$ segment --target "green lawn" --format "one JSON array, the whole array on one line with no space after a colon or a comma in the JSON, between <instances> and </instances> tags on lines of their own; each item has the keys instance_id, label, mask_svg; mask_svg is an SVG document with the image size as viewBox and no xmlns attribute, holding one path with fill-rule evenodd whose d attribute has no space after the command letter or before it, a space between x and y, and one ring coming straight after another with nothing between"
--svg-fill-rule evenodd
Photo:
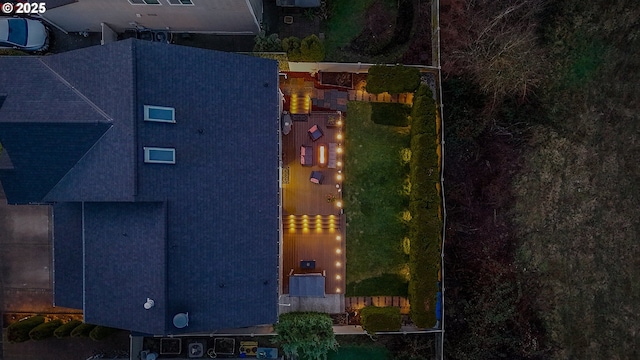
<instances>
[{"instance_id":1,"label":"green lawn","mask_svg":"<svg viewBox=\"0 0 640 360\"><path fill-rule=\"evenodd\" d=\"M381 276L385 274L398 274L408 278L408 256L403 249L403 240L407 233L407 226L402 216L408 205L409 196L403 193L403 185L408 177L409 167L402 162L401 150L409 147L409 128L400 128L374 124L371 120L371 104L362 102L349 102L347 107L345 153L345 168L344 199L346 218L347 296L355 283L367 279L378 277L382 280L374 284L368 283L366 288L380 295L391 295L406 296L406 291L400 293L397 287L385 280L397 278L392 276Z\"/></svg>"},{"instance_id":2,"label":"green lawn","mask_svg":"<svg viewBox=\"0 0 640 360\"><path fill-rule=\"evenodd\" d=\"M364 23L364 17L366 10L375 0L335 0L330 2L330 16L326 24L325 47L328 58L338 48L346 45L358 35L362 30Z\"/></svg>"}]
</instances>

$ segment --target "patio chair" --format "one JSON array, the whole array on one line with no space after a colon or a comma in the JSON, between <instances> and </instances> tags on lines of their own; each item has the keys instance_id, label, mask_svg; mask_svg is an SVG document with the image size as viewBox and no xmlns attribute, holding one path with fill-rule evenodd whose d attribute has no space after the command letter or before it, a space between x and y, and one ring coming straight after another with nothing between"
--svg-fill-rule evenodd
<instances>
[{"instance_id":1,"label":"patio chair","mask_svg":"<svg viewBox=\"0 0 640 360\"><path fill-rule=\"evenodd\" d=\"M313 125L310 129L309 127L308 133L312 141L316 141L322 137L324 135L322 130L321 129L318 125Z\"/></svg>"},{"instance_id":2,"label":"patio chair","mask_svg":"<svg viewBox=\"0 0 640 360\"><path fill-rule=\"evenodd\" d=\"M323 173L319 171L312 171L310 177L310 181L313 183L318 184L322 184L324 177Z\"/></svg>"}]
</instances>

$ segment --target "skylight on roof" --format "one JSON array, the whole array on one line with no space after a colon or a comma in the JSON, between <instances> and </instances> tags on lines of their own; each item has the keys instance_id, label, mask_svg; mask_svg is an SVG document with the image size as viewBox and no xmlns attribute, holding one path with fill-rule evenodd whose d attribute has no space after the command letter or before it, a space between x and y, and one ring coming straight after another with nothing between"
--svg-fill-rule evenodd
<instances>
[{"instance_id":1,"label":"skylight on roof","mask_svg":"<svg viewBox=\"0 0 640 360\"><path fill-rule=\"evenodd\" d=\"M146 121L163 122L174 123L176 122L175 117L175 109L171 107L167 107L148 105L144 105L144 120Z\"/></svg>"},{"instance_id":2,"label":"skylight on roof","mask_svg":"<svg viewBox=\"0 0 640 360\"><path fill-rule=\"evenodd\" d=\"M175 148L145 147L144 148L144 159L145 163L175 164Z\"/></svg>"}]
</instances>

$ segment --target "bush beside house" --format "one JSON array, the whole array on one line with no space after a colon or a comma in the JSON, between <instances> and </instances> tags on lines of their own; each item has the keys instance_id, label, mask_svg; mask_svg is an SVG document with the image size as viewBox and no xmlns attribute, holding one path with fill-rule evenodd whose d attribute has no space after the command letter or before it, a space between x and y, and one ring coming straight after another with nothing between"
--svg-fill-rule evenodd
<instances>
[{"instance_id":1,"label":"bush beside house","mask_svg":"<svg viewBox=\"0 0 640 360\"><path fill-rule=\"evenodd\" d=\"M376 65L369 68L367 78L366 91L373 94L379 94L385 92L392 94L397 94L417 91L420 84L420 71L416 68L412 68L401 65L394 66Z\"/></svg>"},{"instance_id":2,"label":"bush beside house","mask_svg":"<svg viewBox=\"0 0 640 360\"><path fill-rule=\"evenodd\" d=\"M439 214L441 203L439 188L440 177L437 150L438 142L436 122L436 107L431 90L425 85L421 85L415 94L411 115L411 146L410 175L411 189L409 207L412 219L409 223L410 255L409 261L411 277L409 284L409 297L411 305L411 319L419 327L433 327L436 322L436 301L438 289L437 276L440 265L441 253L440 249L442 224Z\"/></svg>"},{"instance_id":3,"label":"bush beside house","mask_svg":"<svg viewBox=\"0 0 640 360\"><path fill-rule=\"evenodd\" d=\"M77 327L82 324L82 322L78 320L71 320L66 323L58 327L54 332L54 336L58 338L62 338L70 336L71 332Z\"/></svg>"},{"instance_id":4,"label":"bush beside house","mask_svg":"<svg viewBox=\"0 0 640 360\"><path fill-rule=\"evenodd\" d=\"M282 49L287 52L287 55L290 61L299 62L318 62L323 60L325 56L325 50L323 42L315 35L312 34L301 40L296 37L289 37L282 40L281 43Z\"/></svg>"},{"instance_id":5,"label":"bush beside house","mask_svg":"<svg viewBox=\"0 0 640 360\"><path fill-rule=\"evenodd\" d=\"M105 339L111 336L120 330L118 329L109 327L101 326L96 326L90 331L89 336L90 338L95 341L100 341Z\"/></svg>"},{"instance_id":6,"label":"bush beside house","mask_svg":"<svg viewBox=\"0 0 640 360\"><path fill-rule=\"evenodd\" d=\"M29 334L30 339L35 340L41 340L53 337L55 330L60 327L64 323L60 320L53 320L51 321L45 322L37 326L30 331Z\"/></svg>"},{"instance_id":7,"label":"bush beside house","mask_svg":"<svg viewBox=\"0 0 640 360\"><path fill-rule=\"evenodd\" d=\"M70 333L71 337L88 337L90 333L96 326L96 325L89 324L85 323L82 323L75 328Z\"/></svg>"},{"instance_id":8,"label":"bush beside house","mask_svg":"<svg viewBox=\"0 0 640 360\"><path fill-rule=\"evenodd\" d=\"M30 339L29 335L30 331L39 325L45 322L45 318L42 316L32 316L32 317L19 321L8 326L7 331L7 340L11 343L18 343L26 341Z\"/></svg>"},{"instance_id":9,"label":"bush beside house","mask_svg":"<svg viewBox=\"0 0 640 360\"><path fill-rule=\"evenodd\" d=\"M411 107L405 104L397 103L393 103L373 102L371 105L371 119L375 124L404 127L409 125L409 116L411 112Z\"/></svg>"},{"instance_id":10,"label":"bush beside house","mask_svg":"<svg viewBox=\"0 0 640 360\"><path fill-rule=\"evenodd\" d=\"M402 318L399 307L383 307L367 306L360 310L362 328L370 334L374 334L383 331L397 331L401 329Z\"/></svg>"},{"instance_id":11,"label":"bush beside house","mask_svg":"<svg viewBox=\"0 0 640 360\"><path fill-rule=\"evenodd\" d=\"M328 314L312 312L294 312L290 313L285 313L280 315L278 323L273 326L277 334L273 342L280 344L288 358L298 358L308 360L316 360L325 359L329 351L337 349L337 344L333 330L332 324L332 320Z\"/></svg>"}]
</instances>

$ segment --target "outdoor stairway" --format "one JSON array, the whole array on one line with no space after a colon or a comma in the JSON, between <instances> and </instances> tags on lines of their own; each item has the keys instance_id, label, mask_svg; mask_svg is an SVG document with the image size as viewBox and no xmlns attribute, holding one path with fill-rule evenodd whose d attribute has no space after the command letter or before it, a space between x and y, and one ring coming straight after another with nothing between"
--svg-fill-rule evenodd
<instances>
[{"instance_id":1,"label":"outdoor stairway","mask_svg":"<svg viewBox=\"0 0 640 360\"><path fill-rule=\"evenodd\" d=\"M295 94L291 94L290 101L290 114L309 114L311 111L311 100L309 96L305 95L300 95L293 93Z\"/></svg>"},{"instance_id":2,"label":"outdoor stairway","mask_svg":"<svg viewBox=\"0 0 640 360\"><path fill-rule=\"evenodd\" d=\"M283 224L284 229L288 230L292 229L297 230L310 229L320 229L327 230L340 228L340 217L336 215L289 215L284 217Z\"/></svg>"}]
</instances>

